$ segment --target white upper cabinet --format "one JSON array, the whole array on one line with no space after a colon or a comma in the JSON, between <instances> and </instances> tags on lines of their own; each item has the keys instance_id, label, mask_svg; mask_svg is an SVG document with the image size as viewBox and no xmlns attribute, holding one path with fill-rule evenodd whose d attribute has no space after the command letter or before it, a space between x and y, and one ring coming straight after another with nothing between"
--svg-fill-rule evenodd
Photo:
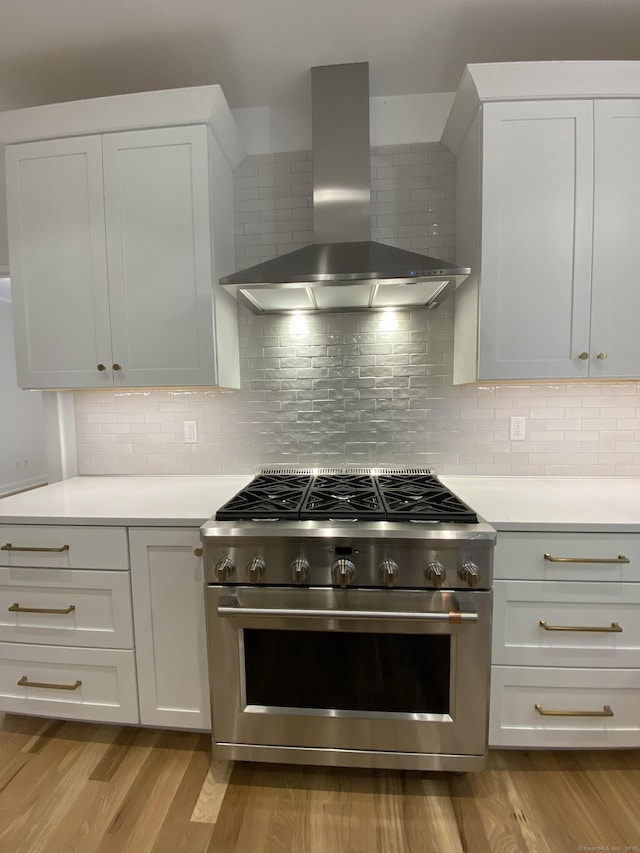
<instances>
[{"instance_id":1,"label":"white upper cabinet","mask_svg":"<svg viewBox=\"0 0 640 853\"><path fill-rule=\"evenodd\" d=\"M636 100L602 100L594 102L595 161L594 166L593 281L591 312L591 335L590 340L591 376L640 377L640 335L637 330L640 313L640 243L638 229L640 218L640 98Z\"/></svg>"},{"instance_id":2,"label":"white upper cabinet","mask_svg":"<svg viewBox=\"0 0 640 853\"><path fill-rule=\"evenodd\" d=\"M226 103L213 99L222 117L221 126L200 109L179 110L180 93L218 95L219 86L145 94L24 110L0 115L0 137L11 141L6 147L8 217L17 362L19 386L26 388L77 388L216 385L239 388L239 369L236 303L216 282L235 267L233 224L233 168L243 156ZM68 128L63 138L16 142L13 137L41 137L48 126ZM136 124L131 98L148 111L139 113L139 128L119 131L120 126ZM102 132L85 135L73 133L93 125ZM66 123L55 110L65 108Z\"/></svg>"},{"instance_id":3,"label":"white upper cabinet","mask_svg":"<svg viewBox=\"0 0 640 853\"><path fill-rule=\"evenodd\" d=\"M98 135L8 146L6 151L8 203L12 269L12 294L18 379L20 387L79 387L110 383L111 351L102 172L101 141Z\"/></svg>"},{"instance_id":4,"label":"white upper cabinet","mask_svg":"<svg viewBox=\"0 0 640 853\"><path fill-rule=\"evenodd\" d=\"M9 274L8 242L6 208L5 174L4 153L0 145L0 276L5 276Z\"/></svg>"},{"instance_id":5,"label":"white upper cabinet","mask_svg":"<svg viewBox=\"0 0 640 853\"><path fill-rule=\"evenodd\" d=\"M640 377L640 340L634 323L640 309L640 289L634 284L640 268L640 245L633 231L640 215L640 100L629 96L633 90L640 96L640 63L522 63L500 66L469 66L442 139L458 156L457 219L458 262L472 268L472 274L456 293L454 382L461 383L473 381ZM602 92L618 96L615 100L586 96ZM620 65L628 66L626 78L620 77Z\"/></svg>"}]
</instances>

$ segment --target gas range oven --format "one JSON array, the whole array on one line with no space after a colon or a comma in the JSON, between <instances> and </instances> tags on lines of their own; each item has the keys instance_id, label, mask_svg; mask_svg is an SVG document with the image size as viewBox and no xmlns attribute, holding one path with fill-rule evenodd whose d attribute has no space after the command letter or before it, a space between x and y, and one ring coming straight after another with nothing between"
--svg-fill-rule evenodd
<instances>
[{"instance_id":1,"label":"gas range oven","mask_svg":"<svg viewBox=\"0 0 640 853\"><path fill-rule=\"evenodd\" d=\"M219 758L331 765L462 771L482 768L487 750L494 530L426 468L299 468L265 467L201 529L204 551L214 752Z\"/></svg>"}]
</instances>

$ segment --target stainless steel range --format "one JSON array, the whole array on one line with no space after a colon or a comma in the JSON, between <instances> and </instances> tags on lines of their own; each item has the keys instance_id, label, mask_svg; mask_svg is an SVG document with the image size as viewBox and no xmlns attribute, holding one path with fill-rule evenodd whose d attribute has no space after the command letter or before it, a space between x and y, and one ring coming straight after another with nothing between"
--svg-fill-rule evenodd
<instances>
[{"instance_id":1,"label":"stainless steel range","mask_svg":"<svg viewBox=\"0 0 640 853\"><path fill-rule=\"evenodd\" d=\"M492 591L492 558L496 532L426 469L265 468L200 529L204 546L214 751L219 758L331 765L462 771L482 768L487 750Z\"/></svg>"}]
</instances>

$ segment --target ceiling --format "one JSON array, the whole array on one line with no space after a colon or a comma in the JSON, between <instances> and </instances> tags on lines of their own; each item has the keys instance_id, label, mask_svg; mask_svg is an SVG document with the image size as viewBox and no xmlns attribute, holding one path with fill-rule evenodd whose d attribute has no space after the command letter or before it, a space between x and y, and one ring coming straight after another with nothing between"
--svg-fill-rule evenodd
<instances>
[{"instance_id":1,"label":"ceiling","mask_svg":"<svg viewBox=\"0 0 640 853\"><path fill-rule=\"evenodd\" d=\"M289 104L308 99L310 66L369 60L372 96L455 91L466 64L472 62L548 59L640 59L640 2L633 0L313 0L54 0L0 0L0 109L138 91L220 83L232 108Z\"/></svg>"}]
</instances>

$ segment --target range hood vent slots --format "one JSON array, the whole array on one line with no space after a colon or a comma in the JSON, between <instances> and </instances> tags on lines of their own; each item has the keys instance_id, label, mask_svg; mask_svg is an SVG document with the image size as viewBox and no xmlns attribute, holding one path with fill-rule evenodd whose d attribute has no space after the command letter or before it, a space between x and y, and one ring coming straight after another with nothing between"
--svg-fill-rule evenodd
<instances>
[{"instance_id":1,"label":"range hood vent slots","mask_svg":"<svg viewBox=\"0 0 640 853\"><path fill-rule=\"evenodd\" d=\"M471 272L428 256L371 241L371 216L368 62L311 68L314 244L283 255L222 278L219 282L255 314L304 312L341 312L416 307L436 308Z\"/></svg>"}]
</instances>

